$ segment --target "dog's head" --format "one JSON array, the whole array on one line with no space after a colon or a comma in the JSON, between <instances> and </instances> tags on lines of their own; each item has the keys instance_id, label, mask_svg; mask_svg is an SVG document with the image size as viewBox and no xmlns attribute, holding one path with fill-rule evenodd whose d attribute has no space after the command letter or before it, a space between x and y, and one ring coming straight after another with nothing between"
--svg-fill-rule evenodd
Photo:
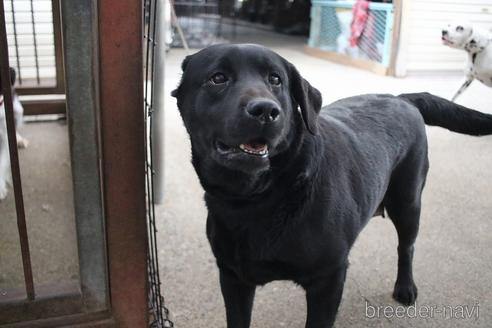
<instances>
[{"instance_id":1,"label":"dog's head","mask_svg":"<svg viewBox=\"0 0 492 328\"><path fill-rule=\"evenodd\" d=\"M206 48L193 55L186 57L182 64L183 74L180 84L171 94L177 98L178 107L191 140L194 159L210 166L217 166L248 175L257 175L270 169L272 161L286 152L298 142L304 133L317 134L317 119L322 101L320 92L303 79L294 66L279 55L261 46L249 45L217 45Z\"/></svg>"},{"instance_id":2,"label":"dog's head","mask_svg":"<svg viewBox=\"0 0 492 328\"><path fill-rule=\"evenodd\" d=\"M443 28L441 32L442 33L441 37L443 44L453 48L462 49L472 53L483 50L489 41L486 31L476 27L474 27L469 23L452 23Z\"/></svg>"}]
</instances>

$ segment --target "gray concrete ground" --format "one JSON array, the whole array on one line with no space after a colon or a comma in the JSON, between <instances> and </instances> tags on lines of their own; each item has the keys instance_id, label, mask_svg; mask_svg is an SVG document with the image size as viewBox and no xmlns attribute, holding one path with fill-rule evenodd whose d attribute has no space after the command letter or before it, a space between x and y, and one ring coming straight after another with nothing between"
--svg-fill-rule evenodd
<instances>
[{"instance_id":1,"label":"gray concrete ground","mask_svg":"<svg viewBox=\"0 0 492 328\"><path fill-rule=\"evenodd\" d=\"M428 128L431 167L424 195L420 234L416 246L414 273L419 292L416 308L425 311L425 306L434 307L432 318L422 312L415 319L413 310L403 318L389 317L369 318L373 313L371 306L398 306L390 297L396 275L396 234L390 220L375 217L360 235L350 255L350 266L336 327L492 327L492 239L490 232L492 225L492 137L475 138L456 134L440 128ZM190 162L190 145L173 98L168 96L166 111L166 197L163 205L158 206L159 250L164 294L177 328L225 327L225 316L219 287L217 270L205 234L206 209L203 200L203 192ZM322 92L325 104L347 96L368 93L399 93L425 91L449 98L459 86L462 78L459 74L431 74L400 79L381 76L311 57L302 52L303 39L255 31L240 32L237 41L261 43L278 52L296 65L301 73ZM289 282L274 282L258 289L254 307L252 327L304 327L306 312L303 290ZM475 82L460 99L459 103L481 111L492 113L492 90ZM172 49L168 55L166 70L166 94L178 84L180 76L179 66L185 55L184 51ZM467 306L472 318L461 319L460 306Z\"/></svg>"},{"instance_id":2,"label":"gray concrete ground","mask_svg":"<svg viewBox=\"0 0 492 328\"><path fill-rule=\"evenodd\" d=\"M66 283L78 280L78 261L73 204L73 198L67 125L62 122L27 123L21 127L21 134L30 141L29 148L19 150L22 183L34 281L36 285ZM5 292L12 288L23 288L24 281L13 193L11 189L8 197L0 203L0 296L4 296Z\"/></svg>"}]
</instances>

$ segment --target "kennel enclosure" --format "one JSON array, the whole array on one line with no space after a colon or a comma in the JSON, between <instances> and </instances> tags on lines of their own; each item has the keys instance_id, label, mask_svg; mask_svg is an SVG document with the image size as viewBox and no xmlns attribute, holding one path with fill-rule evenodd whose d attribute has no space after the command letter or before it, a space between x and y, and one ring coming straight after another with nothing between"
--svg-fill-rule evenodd
<instances>
[{"instance_id":1,"label":"kennel enclosure","mask_svg":"<svg viewBox=\"0 0 492 328\"><path fill-rule=\"evenodd\" d=\"M151 213L152 209L152 163L147 155L149 112L153 112L152 101L144 92L144 73L153 69L152 62L144 64L144 35L149 39L154 27L145 30L143 1L120 0L116 1L22 1L16 1L9 22L8 1L1 2L8 8L0 13L13 27L13 16L16 20L16 30L21 21L19 2L34 10L25 17L31 27L30 39L40 43L29 45L33 52L41 53L41 39L55 42L56 37L36 36L40 29L33 30L39 18L54 15L55 6L59 5L63 68L62 74L63 94L66 89L67 124L70 140L70 157L76 237L77 260L79 270L77 278L70 284L55 280L51 285L40 284L28 273L32 270L29 260L33 254L22 250L24 285L20 288L0 288L0 327L171 327L160 291L160 282L156 277L158 265L156 253L155 224ZM10 53L11 66L16 66L17 58L24 85L28 84L28 72L33 73L33 84L43 84L42 61L21 62L23 52L16 53L15 37L8 37L11 48L7 48L5 36L2 44ZM13 178L21 243L29 247L29 221L23 218L23 200L21 179ZM40 2L53 4L53 11L40 16L34 12ZM57 69L51 60L50 72L54 88L59 78ZM155 18L155 8L160 1L151 1L149 16ZM56 92L36 85L36 93ZM15 145L15 133L9 128L9 141ZM14 172L19 165L16 156L12 156ZM43 115L43 104L33 108ZM55 25L55 19L47 19L47 24ZM9 59L3 50L2 60ZM13 174L22 178L18 171ZM21 50L19 38L17 48ZM2 66L3 76L7 72ZM50 49L56 51L53 43Z\"/></svg>"}]
</instances>

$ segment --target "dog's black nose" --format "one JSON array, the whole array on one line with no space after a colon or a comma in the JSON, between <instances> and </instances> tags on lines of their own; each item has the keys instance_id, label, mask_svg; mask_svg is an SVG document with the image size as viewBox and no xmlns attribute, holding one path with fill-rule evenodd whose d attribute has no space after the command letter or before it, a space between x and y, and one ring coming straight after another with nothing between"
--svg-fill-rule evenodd
<instances>
[{"instance_id":1,"label":"dog's black nose","mask_svg":"<svg viewBox=\"0 0 492 328\"><path fill-rule=\"evenodd\" d=\"M448 33L448 31L446 30L442 30L442 36L446 36Z\"/></svg>"},{"instance_id":2,"label":"dog's black nose","mask_svg":"<svg viewBox=\"0 0 492 328\"><path fill-rule=\"evenodd\" d=\"M262 123L268 123L276 121L280 115L281 111L277 103L271 100L267 99L256 99L258 100L253 100L248 103L246 107L246 111L249 116L260 121Z\"/></svg>"}]
</instances>

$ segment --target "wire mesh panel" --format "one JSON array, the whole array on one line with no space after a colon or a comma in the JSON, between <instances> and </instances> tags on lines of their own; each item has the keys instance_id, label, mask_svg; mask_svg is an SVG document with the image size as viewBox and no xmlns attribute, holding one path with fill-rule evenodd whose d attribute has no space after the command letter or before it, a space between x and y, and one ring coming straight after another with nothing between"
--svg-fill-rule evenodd
<instances>
[{"instance_id":1,"label":"wire mesh panel","mask_svg":"<svg viewBox=\"0 0 492 328\"><path fill-rule=\"evenodd\" d=\"M153 118L154 108L154 96L153 91L155 54L157 26L158 23L157 6L163 5L164 1L154 0L146 0L143 11L144 17L144 40L145 44L144 51L144 102L146 134L146 177L147 199L147 220L149 245L148 252L147 264L149 287L149 307L151 320L150 327L154 328L171 327L175 326L169 318L169 312L164 303L164 299L161 293L161 286L157 246L157 232L155 218L154 177L154 173L153 142L152 138L154 126Z\"/></svg>"},{"instance_id":2,"label":"wire mesh panel","mask_svg":"<svg viewBox=\"0 0 492 328\"><path fill-rule=\"evenodd\" d=\"M3 0L4 3L9 47L9 58L11 65L16 69L18 86L29 87L52 87L56 86L57 80L54 27L52 0Z\"/></svg>"},{"instance_id":3,"label":"wire mesh panel","mask_svg":"<svg viewBox=\"0 0 492 328\"><path fill-rule=\"evenodd\" d=\"M391 49L391 42L393 19L393 4L379 3L370 3L368 10L367 15L362 24L362 32L356 41L349 42L354 33L350 30L354 18L352 9L354 5L355 1L313 1L311 12L311 26L309 44L311 47L344 54L354 58L370 60L388 67Z\"/></svg>"}]
</instances>

